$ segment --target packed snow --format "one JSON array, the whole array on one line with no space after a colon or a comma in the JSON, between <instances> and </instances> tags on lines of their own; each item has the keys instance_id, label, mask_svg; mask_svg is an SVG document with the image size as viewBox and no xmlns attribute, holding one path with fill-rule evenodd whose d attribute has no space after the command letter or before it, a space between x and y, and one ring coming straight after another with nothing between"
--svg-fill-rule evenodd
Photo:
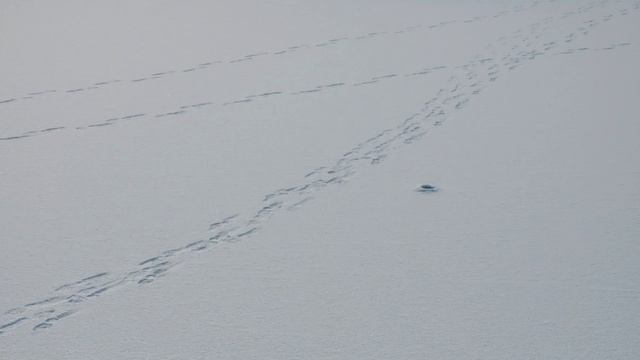
<instances>
[{"instance_id":1,"label":"packed snow","mask_svg":"<svg viewBox=\"0 0 640 360\"><path fill-rule=\"evenodd\" d=\"M5 1L0 10L0 359L638 359L640 355L640 179L640 0L390 1L377 0L275 1L242 0L132 1Z\"/></svg>"}]
</instances>

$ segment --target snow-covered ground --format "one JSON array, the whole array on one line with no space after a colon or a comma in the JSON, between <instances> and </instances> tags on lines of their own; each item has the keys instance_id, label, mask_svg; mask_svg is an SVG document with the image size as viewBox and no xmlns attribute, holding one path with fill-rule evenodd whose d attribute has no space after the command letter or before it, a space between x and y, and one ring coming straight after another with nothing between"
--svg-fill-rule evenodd
<instances>
[{"instance_id":1,"label":"snow-covered ground","mask_svg":"<svg viewBox=\"0 0 640 360\"><path fill-rule=\"evenodd\" d=\"M385 1L381 0L273 1L20 1L6 0L0 9L0 359L637 359L640 355L640 125L640 0L562 1ZM438 192L416 192L420 184L436 185Z\"/></svg>"}]
</instances>

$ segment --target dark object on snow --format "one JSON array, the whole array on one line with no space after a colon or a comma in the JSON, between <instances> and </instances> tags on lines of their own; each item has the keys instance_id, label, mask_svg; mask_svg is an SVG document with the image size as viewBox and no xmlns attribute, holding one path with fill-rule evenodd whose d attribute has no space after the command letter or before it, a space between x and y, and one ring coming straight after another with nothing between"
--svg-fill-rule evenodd
<instances>
[{"instance_id":1,"label":"dark object on snow","mask_svg":"<svg viewBox=\"0 0 640 360\"><path fill-rule=\"evenodd\" d=\"M436 186L428 184L423 184L418 187L417 191L422 192L436 192L439 190Z\"/></svg>"}]
</instances>

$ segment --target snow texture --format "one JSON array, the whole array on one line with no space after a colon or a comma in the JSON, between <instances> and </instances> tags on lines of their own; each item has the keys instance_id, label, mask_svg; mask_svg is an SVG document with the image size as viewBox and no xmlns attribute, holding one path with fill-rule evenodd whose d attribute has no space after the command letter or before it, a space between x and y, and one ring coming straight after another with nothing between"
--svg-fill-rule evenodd
<instances>
[{"instance_id":1,"label":"snow texture","mask_svg":"<svg viewBox=\"0 0 640 360\"><path fill-rule=\"evenodd\" d=\"M637 105L640 92L640 0L531 1L256 1L16 1L8 0L0 14L0 119L0 359L637 359L640 355L640 158L640 111Z\"/></svg>"}]
</instances>

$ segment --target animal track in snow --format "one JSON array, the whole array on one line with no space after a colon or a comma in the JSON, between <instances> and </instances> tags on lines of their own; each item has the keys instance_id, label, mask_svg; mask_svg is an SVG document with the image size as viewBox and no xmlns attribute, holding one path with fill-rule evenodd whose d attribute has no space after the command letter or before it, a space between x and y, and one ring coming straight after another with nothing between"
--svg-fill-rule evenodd
<instances>
[{"instance_id":1,"label":"animal track in snow","mask_svg":"<svg viewBox=\"0 0 640 360\"><path fill-rule=\"evenodd\" d=\"M33 100L48 95L63 93L69 95L77 96L89 90L95 90L123 83L139 83L154 79L161 79L170 76L176 76L180 74L188 74L200 70L213 69L215 65L224 63L231 64L243 63L257 58L295 53L304 49L338 45L355 41L369 40L386 35L399 35L413 32L421 29L429 31L455 24L468 24L472 22L477 22L499 17L523 12L525 8L516 7L509 10L502 10L494 16L480 16L460 21L456 20L443 21L435 24L418 24L405 27L396 31L380 31L368 32L362 35L346 36L318 42L313 46L305 44L297 45L278 50L256 51L227 60L201 61L195 65L179 69L160 71L134 77L127 80L118 79L94 82L89 85L72 87L65 90L61 89L54 89L27 92L27 96L16 96L6 99L0 99L0 105L27 99ZM538 7L538 3L532 3L531 8Z\"/></svg>"},{"instance_id":2,"label":"animal track in snow","mask_svg":"<svg viewBox=\"0 0 640 360\"><path fill-rule=\"evenodd\" d=\"M565 37L559 37L551 42L536 42L543 35L554 35L552 29L537 22L501 38L495 43L485 46L485 50L461 66L453 67L451 75L443 86L415 112L394 126L382 130L347 151L334 162L308 171L296 185L283 187L267 194L254 210L236 214L209 224L208 235L177 248L166 250L144 260L127 270L98 273L57 287L49 295L7 311L0 318L0 335L29 324L32 331L41 331L49 328L78 311L92 299L129 286L147 286L169 273L171 269L198 253L208 250L221 243L232 243L255 235L268 223L269 219L286 211L294 211L313 200L321 191L349 180L363 168L382 163L399 148L412 143L426 134L436 126L444 124L453 114L466 108L478 94L508 70L513 70L557 50ZM563 14L554 21L560 22L578 16L586 16L594 6L579 8L570 14ZM127 115L131 118L146 116L140 113ZM595 4L607 4L609 1L599 1ZM553 22L546 20L542 23L549 25Z\"/></svg>"},{"instance_id":3,"label":"animal track in snow","mask_svg":"<svg viewBox=\"0 0 640 360\"><path fill-rule=\"evenodd\" d=\"M193 104L181 105L176 110L151 115L155 118L183 115L187 114L189 110L195 110L206 107L215 106L224 106L245 104L259 99L263 100L278 95L308 95L321 92L326 89L327 90L335 89L349 85L356 86L378 84L391 79L398 77L398 74L386 74L388 75L374 76L365 81L352 83L345 81L334 82L317 86L302 90L296 91L267 91L257 94L248 95L242 98L225 102L218 104L213 101L204 101ZM84 126L76 127L62 126L41 130L31 130L18 135L0 138L0 140L14 140L38 135L40 133L46 132L50 129L61 130L83 130L100 127L108 126L120 121L146 117L153 112L150 111L146 113L137 113L118 117L114 117ZM418 73L423 74L430 74L436 71L446 69L446 66L437 66L423 69ZM405 78L409 78L419 74L413 72L404 75Z\"/></svg>"}]
</instances>

